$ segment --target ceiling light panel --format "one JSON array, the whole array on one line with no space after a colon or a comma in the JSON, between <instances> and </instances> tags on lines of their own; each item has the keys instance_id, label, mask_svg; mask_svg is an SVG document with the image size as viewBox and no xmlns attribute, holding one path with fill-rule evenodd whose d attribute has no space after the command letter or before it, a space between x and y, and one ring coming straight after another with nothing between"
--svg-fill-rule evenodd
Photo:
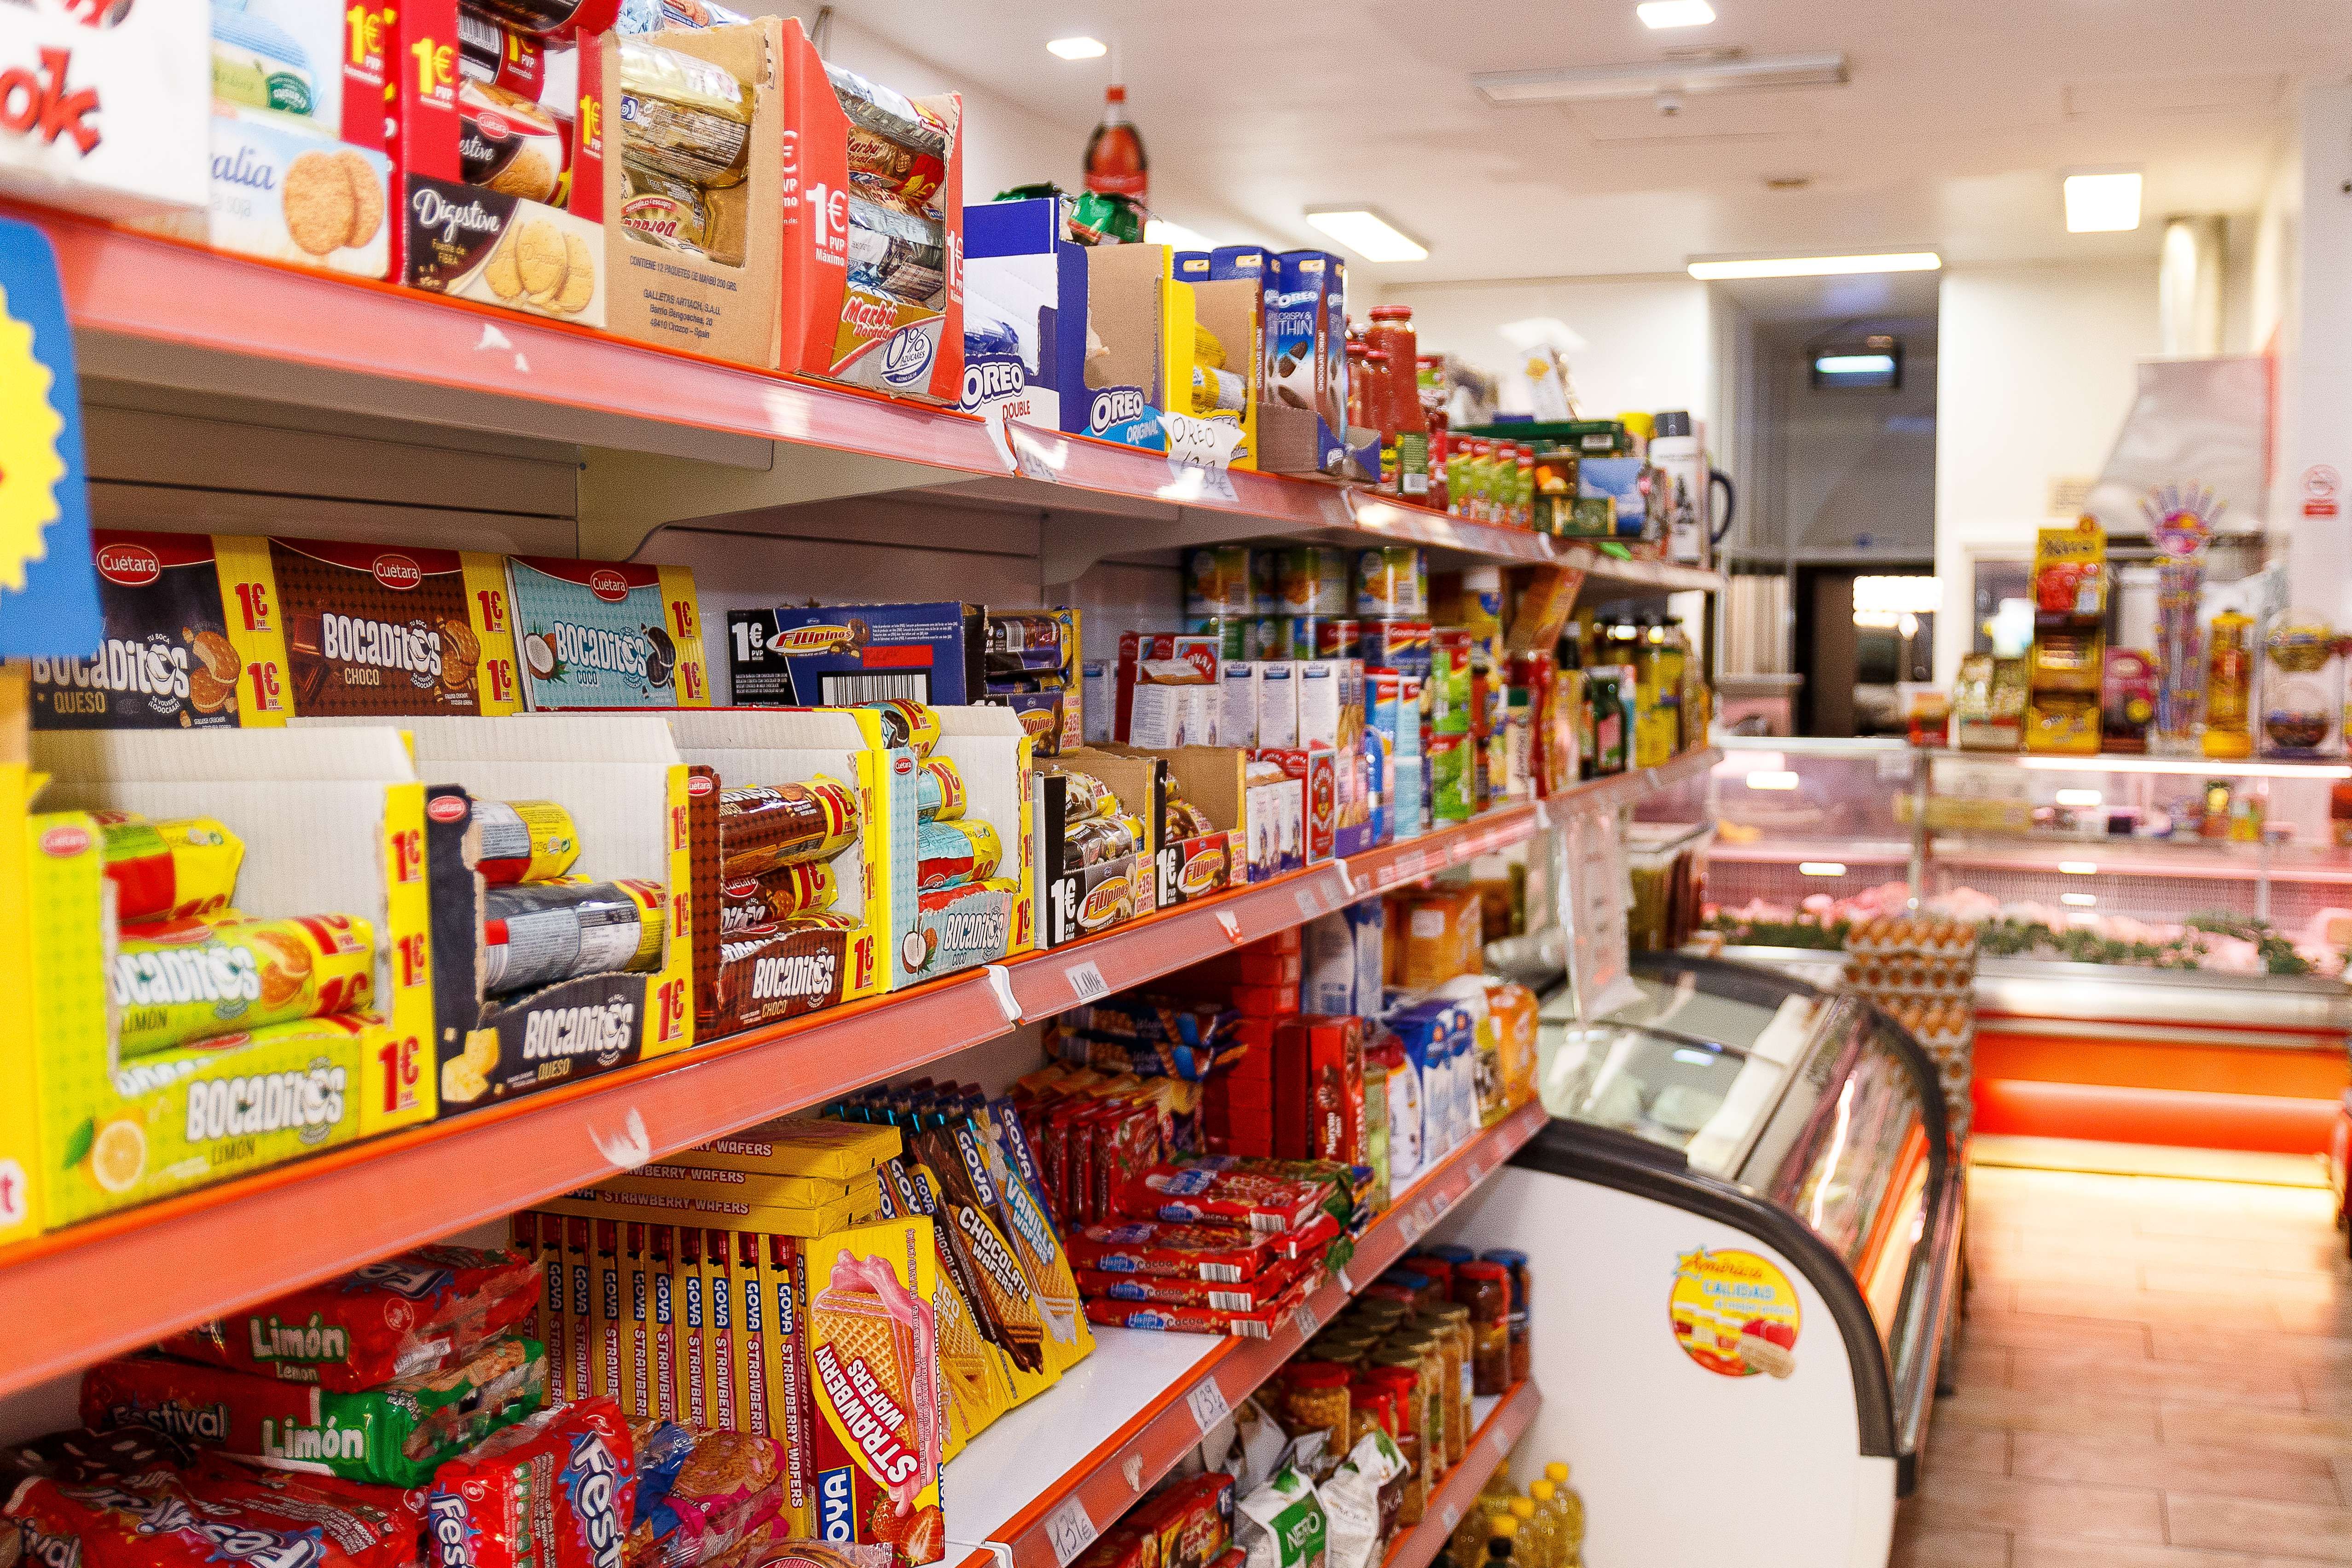
<instances>
[{"instance_id":1,"label":"ceiling light panel","mask_svg":"<svg viewBox=\"0 0 2352 1568\"><path fill-rule=\"evenodd\" d=\"M1843 85L1848 79L1847 57L1838 53L1782 56L1759 56L1474 73L1470 83L1492 103L1502 104L1654 98L1661 93L1688 95L1761 89Z\"/></svg>"},{"instance_id":2,"label":"ceiling light panel","mask_svg":"<svg viewBox=\"0 0 2352 1568\"><path fill-rule=\"evenodd\" d=\"M1701 281L1939 270L1941 258L1933 251L1765 258L1696 259L1688 264L1689 276Z\"/></svg>"},{"instance_id":3,"label":"ceiling light panel","mask_svg":"<svg viewBox=\"0 0 2352 1568\"><path fill-rule=\"evenodd\" d=\"M2070 174L2063 181L2067 230L2071 233L2128 232L2139 227L2143 177L2138 172L2098 172Z\"/></svg>"},{"instance_id":4,"label":"ceiling light panel","mask_svg":"<svg viewBox=\"0 0 2352 1568\"><path fill-rule=\"evenodd\" d=\"M1429 254L1426 247L1368 208L1310 211L1305 214L1308 223L1359 256L1371 263L1423 261Z\"/></svg>"},{"instance_id":5,"label":"ceiling light panel","mask_svg":"<svg viewBox=\"0 0 2352 1568\"><path fill-rule=\"evenodd\" d=\"M1046 47L1051 53L1066 60L1077 60L1102 57L1107 52L1107 46L1101 41L1090 37L1074 37L1050 40Z\"/></svg>"},{"instance_id":6,"label":"ceiling light panel","mask_svg":"<svg viewBox=\"0 0 2352 1568\"><path fill-rule=\"evenodd\" d=\"M1651 29L1668 29L1706 25L1716 20L1716 13L1706 0L1645 0L1636 6L1637 17Z\"/></svg>"}]
</instances>

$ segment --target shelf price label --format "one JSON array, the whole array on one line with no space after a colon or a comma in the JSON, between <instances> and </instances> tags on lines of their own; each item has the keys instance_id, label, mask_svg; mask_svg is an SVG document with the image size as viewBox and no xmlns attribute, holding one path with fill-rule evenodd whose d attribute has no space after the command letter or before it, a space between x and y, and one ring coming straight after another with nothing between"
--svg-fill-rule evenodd
<instances>
[{"instance_id":1,"label":"shelf price label","mask_svg":"<svg viewBox=\"0 0 2352 1568\"><path fill-rule=\"evenodd\" d=\"M1321 1326L1321 1322L1312 1302L1305 1301L1299 1305L1296 1315L1302 1341L1314 1335Z\"/></svg>"},{"instance_id":2,"label":"shelf price label","mask_svg":"<svg viewBox=\"0 0 2352 1568\"><path fill-rule=\"evenodd\" d=\"M1231 1408L1215 1378L1211 1376L1193 1387L1187 1396L1187 1403L1200 1430L1205 1433L1219 1423L1230 1417Z\"/></svg>"},{"instance_id":3,"label":"shelf price label","mask_svg":"<svg viewBox=\"0 0 2352 1568\"><path fill-rule=\"evenodd\" d=\"M1295 893L1295 900L1303 917L1310 919L1318 917L1324 912L1322 904L1316 888L1298 888Z\"/></svg>"},{"instance_id":4,"label":"shelf price label","mask_svg":"<svg viewBox=\"0 0 2352 1568\"><path fill-rule=\"evenodd\" d=\"M1455 1504L1449 1500L1442 1507L1441 1517L1445 1529L1449 1533L1459 1525L1461 1518L1460 1511Z\"/></svg>"},{"instance_id":5,"label":"shelf price label","mask_svg":"<svg viewBox=\"0 0 2352 1568\"><path fill-rule=\"evenodd\" d=\"M1087 960L1068 967L1065 971L1065 976L1077 1002L1081 1004L1089 1003L1108 994L1111 989L1094 960Z\"/></svg>"},{"instance_id":6,"label":"shelf price label","mask_svg":"<svg viewBox=\"0 0 2352 1568\"><path fill-rule=\"evenodd\" d=\"M1073 1497L1054 1511L1045 1521L1046 1533L1060 1568L1066 1568L1096 1541L1098 1532L1080 1499Z\"/></svg>"},{"instance_id":7,"label":"shelf price label","mask_svg":"<svg viewBox=\"0 0 2352 1568\"><path fill-rule=\"evenodd\" d=\"M1229 943L1239 945L1244 941L1242 927L1237 916L1232 910L1220 909L1215 912L1215 918Z\"/></svg>"},{"instance_id":8,"label":"shelf price label","mask_svg":"<svg viewBox=\"0 0 2352 1568\"><path fill-rule=\"evenodd\" d=\"M1401 1211L1399 1218L1399 1226L1408 1246L1417 1243L1427 1228L1425 1200Z\"/></svg>"}]
</instances>

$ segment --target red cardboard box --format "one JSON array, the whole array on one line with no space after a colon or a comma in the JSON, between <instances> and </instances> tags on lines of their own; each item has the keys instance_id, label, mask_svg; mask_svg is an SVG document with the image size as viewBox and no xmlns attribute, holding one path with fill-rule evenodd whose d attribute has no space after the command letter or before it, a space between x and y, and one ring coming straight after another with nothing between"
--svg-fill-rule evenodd
<instances>
[{"instance_id":1,"label":"red cardboard box","mask_svg":"<svg viewBox=\"0 0 2352 1568\"><path fill-rule=\"evenodd\" d=\"M1317 1159L1351 1165L1362 1162L1363 1145L1362 1019L1349 1015L1303 1015L1279 1022L1276 1030L1274 1125L1276 1157Z\"/></svg>"},{"instance_id":2,"label":"red cardboard box","mask_svg":"<svg viewBox=\"0 0 2352 1568\"><path fill-rule=\"evenodd\" d=\"M1306 805L1306 862L1310 864L1332 859L1338 825L1337 773L1338 753L1327 748L1305 749L1260 749L1251 753L1252 758L1277 762L1290 778L1303 781Z\"/></svg>"}]
</instances>

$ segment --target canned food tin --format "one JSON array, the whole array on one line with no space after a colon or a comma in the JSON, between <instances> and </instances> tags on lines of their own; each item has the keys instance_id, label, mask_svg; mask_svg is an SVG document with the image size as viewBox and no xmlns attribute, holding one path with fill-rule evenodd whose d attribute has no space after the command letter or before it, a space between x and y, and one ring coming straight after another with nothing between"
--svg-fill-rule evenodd
<instances>
[{"instance_id":1,"label":"canned food tin","mask_svg":"<svg viewBox=\"0 0 2352 1568\"><path fill-rule=\"evenodd\" d=\"M1466 734L1434 734L1425 737L1430 776L1430 814L1438 821L1466 821L1473 814L1472 782L1468 768L1473 753Z\"/></svg>"},{"instance_id":2,"label":"canned food tin","mask_svg":"<svg viewBox=\"0 0 2352 1568\"><path fill-rule=\"evenodd\" d=\"M1296 547L1278 552L1276 583L1283 612L1293 615L1335 616L1347 614L1350 608L1349 571L1346 552L1328 547Z\"/></svg>"},{"instance_id":3,"label":"canned food tin","mask_svg":"<svg viewBox=\"0 0 2352 1568\"><path fill-rule=\"evenodd\" d=\"M1253 613L1252 552L1244 546L1228 545L1199 548L1186 552L1186 615L1201 618L1245 617Z\"/></svg>"},{"instance_id":4,"label":"canned food tin","mask_svg":"<svg viewBox=\"0 0 2352 1568\"><path fill-rule=\"evenodd\" d=\"M1361 551L1357 558L1356 614L1368 618L1418 618L1427 615L1427 571L1423 551L1413 547L1391 546Z\"/></svg>"}]
</instances>

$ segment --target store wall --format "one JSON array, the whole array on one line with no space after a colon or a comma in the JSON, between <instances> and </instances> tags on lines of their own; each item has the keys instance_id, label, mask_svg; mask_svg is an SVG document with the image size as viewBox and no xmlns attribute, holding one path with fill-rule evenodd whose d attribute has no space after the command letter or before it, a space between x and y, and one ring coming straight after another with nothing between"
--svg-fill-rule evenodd
<instances>
[{"instance_id":1,"label":"store wall","mask_svg":"<svg viewBox=\"0 0 2352 1568\"><path fill-rule=\"evenodd\" d=\"M1971 642L1970 562L1976 550L2031 550L2034 532L2051 520L2052 481L2097 476L2136 392L2137 362L2158 352L2157 273L2153 256L2141 262L1953 268L1944 274L1939 293L1935 559L1944 588L1944 612L1937 617L1936 679L1948 685Z\"/></svg>"},{"instance_id":2,"label":"store wall","mask_svg":"<svg viewBox=\"0 0 2352 1568\"><path fill-rule=\"evenodd\" d=\"M1937 323L1931 319L1887 318L1846 323L1822 321L1776 323L1760 338L1759 353L1769 377L1766 471L1747 489L1759 506L1760 538L1801 559L1923 560L1932 553L1934 541L1938 353ZM1893 391L1820 390L1810 383L1813 349L1831 339L1846 342L1865 332L1886 332L1898 338L1904 350L1903 383Z\"/></svg>"},{"instance_id":3,"label":"store wall","mask_svg":"<svg viewBox=\"0 0 2352 1568\"><path fill-rule=\"evenodd\" d=\"M1706 286L1680 275L1388 286L1368 301L1412 305L1421 349L1453 353L1503 380L1504 412L1528 412L1524 379L1517 375L1517 355L1498 329L1504 323L1555 317L1584 341L1567 354L1573 392L1587 417L1610 417L1624 410L1685 409L1709 420L1711 444L1722 444L1715 427L1714 329Z\"/></svg>"}]
</instances>

